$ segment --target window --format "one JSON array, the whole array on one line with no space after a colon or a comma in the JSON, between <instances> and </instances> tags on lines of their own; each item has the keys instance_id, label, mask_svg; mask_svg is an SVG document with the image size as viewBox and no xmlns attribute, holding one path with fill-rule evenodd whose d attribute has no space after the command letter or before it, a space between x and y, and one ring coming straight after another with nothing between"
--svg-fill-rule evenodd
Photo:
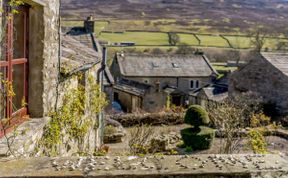
<instances>
[{"instance_id":1,"label":"window","mask_svg":"<svg viewBox=\"0 0 288 178\"><path fill-rule=\"evenodd\" d=\"M200 84L199 80L191 80L190 83L190 89L198 89L200 85Z\"/></svg>"},{"instance_id":2,"label":"window","mask_svg":"<svg viewBox=\"0 0 288 178\"><path fill-rule=\"evenodd\" d=\"M195 81L196 85L195 83L195 88L198 89L199 87L199 81L197 80Z\"/></svg>"},{"instance_id":3,"label":"window","mask_svg":"<svg viewBox=\"0 0 288 178\"><path fill-rule=\"evenodd\" d=\"M160 92L160 83L161 85L160 81L157 81L155 84L155 90L156 92Z\"/></svg>"},{"instance_id":4,"label":"window","mask_svg":"<svg viewBox=\"0 0 288 178\"><path fill-rule=\"evenodd\" d=\"M191 80L190 83L190 89L194 89L194 80Z\"/></svg>"}]
</instances>

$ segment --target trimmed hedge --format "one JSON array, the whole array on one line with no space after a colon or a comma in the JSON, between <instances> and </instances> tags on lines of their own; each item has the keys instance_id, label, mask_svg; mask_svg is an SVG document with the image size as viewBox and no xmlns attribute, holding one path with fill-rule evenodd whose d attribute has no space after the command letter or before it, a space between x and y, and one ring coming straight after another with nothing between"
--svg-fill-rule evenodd
<instances>
[{"instance_id":1,"label":"trimmed hedge","mask_svg":"<svg viewBox=\"0 0 288 178\"><path fill-rule=\"evenodd\" d=\"M181 135L185 146L189 146L194 150L200 150L209 149L212 145L215 135L215 130L208 127L202 126L200 126L201 131L199 132L195 132L193 128L188 128L181 130Z\"/></svg>"},{"instance_id":2,"label":"trimmed hedge","mask_svg":"<svg viewBox=\"0 0 288 178\"><path fill-rule=\"evenodd\" d=\"M204 125L208 125L210 121L209 118L208 114L204 108L198 105L191 105L186 112L185 119L184 117L184 122L187 124L193 125L195 128L199 128L199 126Z\"/></svg>"},{"instance_id":3,"label":"trimmed hedge","mask_svg":"<svg viewBox=\"0 0 288 178\"><path fill-rule=\"evenodd\" d=\"M123 127L131 127L144 124L156 126L159 125L173 125L184 124L184 114L186 113L169 113L162 112L158 113L154 113L136 114L129 114L117 115L113 115L107 116L114 120L115 120L122 124Z\"/></svg>"}]
</instances>

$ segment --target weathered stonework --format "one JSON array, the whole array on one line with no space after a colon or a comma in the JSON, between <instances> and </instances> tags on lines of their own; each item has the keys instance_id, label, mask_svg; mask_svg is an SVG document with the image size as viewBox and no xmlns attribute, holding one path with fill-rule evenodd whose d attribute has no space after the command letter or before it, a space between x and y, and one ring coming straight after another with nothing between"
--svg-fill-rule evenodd
<instances>
[{"instance_id":1,"label":"weathered stonework","mask_svg":"<svg viewBox=\"0 0 288 178\"><path fill-rule=\"evenodd\" d=\"M88 80L89 77L93 77L94 82L97 80L97 72L100 68L101 64L96 64L95 66L84 72L78 73L82 76L82 80L79 80L77 76L73 76L66 79L60 84L59 91L59 107L63 106L63 98L66 92L74 88L75 89L81 85L85 87L85 93L86 97L85 106L85 112L83 116L79 116L79 119L82 119L84 121L90 120L92 121L89 127L87 132L80 143L79 140L71 138L66 134L62 134L67 136L62 138L62 143L63 144L59 145L60 151L60 155L65 156L70 156L74 154L81 153L89 153L91 154L97 150L102 145L103 135L101 122L98 114L91 111L91 103L89 103L90 95L89 91L90 91L91 86Z\"/></svg>"},{"instance_id":2,"label":"weathered stonework","mask_svg":"<svg viewBox=\"0 0 288 178\"><path fill-rule=\"evenodd\" d=\"M76 40L67 42L63 45L64 37L60 41L59 12L60 0L23 0L29 7L29 51L28 62L29 66L28 101L28 113L30 117L39 119L39 122L34 121L28 121L18 128L22 130L29 129L35 130L35 136L33 132L27 132L26 136L22 135L18 135L14 138L18 141L13 144L13 150L18 151L26 155L41 153L41 150L34 150L38 142L41 138L43 134L43 128L50 122L45 118L63 105L63 95L73 89L77 89L81 83L85 88L85 94L88 101L89 99L89 84L88 79L90 75L96 83L98 75L98 71L101 65L101 51L96 51L82 44ZM85 112L83 116L79 116L79 120L85 120L89 119L92 121L82 141L72 139L63 131L62 143L59 147L61 155L70 155L80 151L92 153L99 148L102 143L103 128L104 124L99 119L97 113L92 113L90 104L86 100L85 107ZM76 67L70 70L69 77L62 77L61 69L64 58L66 62L72 65L76 63ZM80 80L73 76L78 75L80 72L84 79ZM67 59L67 50L76 56L68 54L71 58ZM0 143L5 142L6 138L1 138ZM74 48L69 48L75 43ZM28 148L22 148L28 145ZM4 149L3 154L7 151ZM66 51L65 55L62 54ZM2 149L0 149L1 154Z\"/></svg>"},{"instance_id":3,"label":"weathered stonework","mask_svg":"<svg viewBox=\"0 0 288 178\"><path fill-rule=\"evenodd\" d=\"M29 39L29 96L28 104L31 117L40 117L47 116L48 113L54 110L56 99L57 93L56 89L58 77L59 50L59 4L59 0L39 0L35 1L29 0L24 1L32 6L30 10L29 24L30 28Z\"/></svg>"},{"instance_id":4,"label":"weathered stonework","mask_svg":"<svg viewBox=\"0 0 288 178\"><path fill-rule=\"evenodd\" d=\"M124 157L88 157L56 158L39 158L15 160L0 160L0 177L96 177L103 178L107 177L152 178L166 177L177 178L217 178L221 177L226 178L234 177L241 178L264 178L268 177L275 178L286 178L288 174L288 164L286 156L276 155L191 155L183 155L181 156L168 156Z\"/></svg>"},{"instance_id":5,"label":"weathered stonework","mask_svg":"<svg viewBox=\"0 0 288 178\"><path fill-rule=\"evenodd\" d=\"M251 62L239 70L233 73L230 78L229 85L229 95L237 94L243 92L253 92L258 94L262 97L265 102L269 102L274 103L279 107L279 111L283 114L288 114L288 99L287 101L288 93L288 76L274 66L268 61L262 57L255 57Z\"/></svg>"}]
</instances>

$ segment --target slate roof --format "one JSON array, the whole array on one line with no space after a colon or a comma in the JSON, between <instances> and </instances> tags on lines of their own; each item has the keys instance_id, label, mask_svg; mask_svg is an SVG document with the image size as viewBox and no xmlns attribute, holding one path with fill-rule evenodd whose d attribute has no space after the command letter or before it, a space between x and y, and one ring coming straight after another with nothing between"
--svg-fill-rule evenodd
<instances>
[{"instance_id":1,"label":"slate roof","mask_svg":"<svg viewBox=\"0 0 288 178\"><path fill-rule=\"evenodd\" d=\"M288 53L261 53L262 56L269 62L278 69L284 74L287 76L288 76Z\"/></svg>"},{"instance_id":2,"label":"slate roof","mask_svg":"<svg viewBox=\"0 0 288 178\"><path fill-rule=\"evenodd\" d=\"M142 83L135 81L123 79L119 81L118 81L116 85L114 85L114 88L124 92L132 94L138 96L144 96L144 95L146 92L151 86L147 84Z\"/></svg>"},{"instance_id":3,"label":"slate roof","mask_svg":"<svg viewBox=\"0 0 288 178\"><path fill-rule=\"evenodd\" d=\"M101 47L98 41L95 37L95 34L93 33L87 33L84 27L74 27L72 28L64 29L64 31L68 31L66 33L66 35L68 35L72 38L76 40L90 48L96 50L102 56ZM63 32L63 27L62 30Z\"/></svg>"},{"instance_id":4,"label":"slate roof","mask_svg":"<svg viewBox=\"0 0 288 178\"><path fill-rule=\"evenodd\" d=\"M141 54L137 54L117 53L117 59L120 69L122 76L145 77L203 77L210 76L213 74L217 73L212 67L207 58L203 55L157 55Z\"/></svg>"},{"instance_id":5,"label":"slate roof","mask_svg":"<svg viewBox=\"0 0 288 178\"><path fill-rule=\"evenodd\" d=\"M222 101L228 97L228 91L221 91L221 93L217 87L207 87L202 89L205 94L209 100L215 101L217 102Z\"/></svg>"},{"instance_id":6,"label":"slate roof","mask_svg":"<svg viewBox=\"0 0 288 178\"><path fill-rule=\"evenodd\" d=\"M90 66L100 62L101 60L100 54L93 49L89 48L83 44L69 36L70 35L63 35L62 38L62 47L61 68L61 72L64 73L70 73L80 68L82 68L86 66Z\"/></svg>"}]
</instances>

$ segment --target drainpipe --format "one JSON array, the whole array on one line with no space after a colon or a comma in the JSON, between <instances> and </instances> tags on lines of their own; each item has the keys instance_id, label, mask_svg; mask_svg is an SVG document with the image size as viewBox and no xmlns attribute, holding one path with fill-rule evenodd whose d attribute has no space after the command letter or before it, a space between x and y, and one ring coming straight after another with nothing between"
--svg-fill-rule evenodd
<instances>
[{"instance_id":1,"label":"drainpipe","mask_svg":"<svg viewBox=\"0 0 288 178\"><path fill-rule=\"evenodd\" d=\"M102 60L100 69L97 72L97 82L100 86L101 87L101 91L104 91L104 83L103 83L105 71L107 58L107 48L105 47L103 47L102 56Z\"/></svg>"},{"instance_id":2,"label":"drainpipe","mask_svg":"<svg viewBox=\"0 0 288 178\"><path fill-rule=\"evenodd\" d=\"M100 86L101 90L101 92L104 92L104 77L106 65L107 53L107 49L108 48L104 47L103 48L102 54L103 52L101 66L99 70L97 72L97 82ZM103 144L104 130L105 125L104 120L105 115L103 109L99 114L98 119L99 117L99 126L97 132L98 137L96 138L101 138L96 145L97 145L98 148Z\"/></svg>"},{"instance_id":3,"label":"drainpipe","mask_svg":"<svg viewBox=\"0 0 288 178\"><path fill-rule=\"evenodd\" d=\"M61 68L61 64L62 50L61 41L62 43L61 34L61 10L62 4L61 0L59 0L58 18L58 39L59 37L58 42L58 53L57 70L58 70L57 73L57 78L56 91L56 95L55 102L54 111L57 111L59 99L59 87L61 79L61 73L60 75Z\"/></svg>"}]
</instances>

